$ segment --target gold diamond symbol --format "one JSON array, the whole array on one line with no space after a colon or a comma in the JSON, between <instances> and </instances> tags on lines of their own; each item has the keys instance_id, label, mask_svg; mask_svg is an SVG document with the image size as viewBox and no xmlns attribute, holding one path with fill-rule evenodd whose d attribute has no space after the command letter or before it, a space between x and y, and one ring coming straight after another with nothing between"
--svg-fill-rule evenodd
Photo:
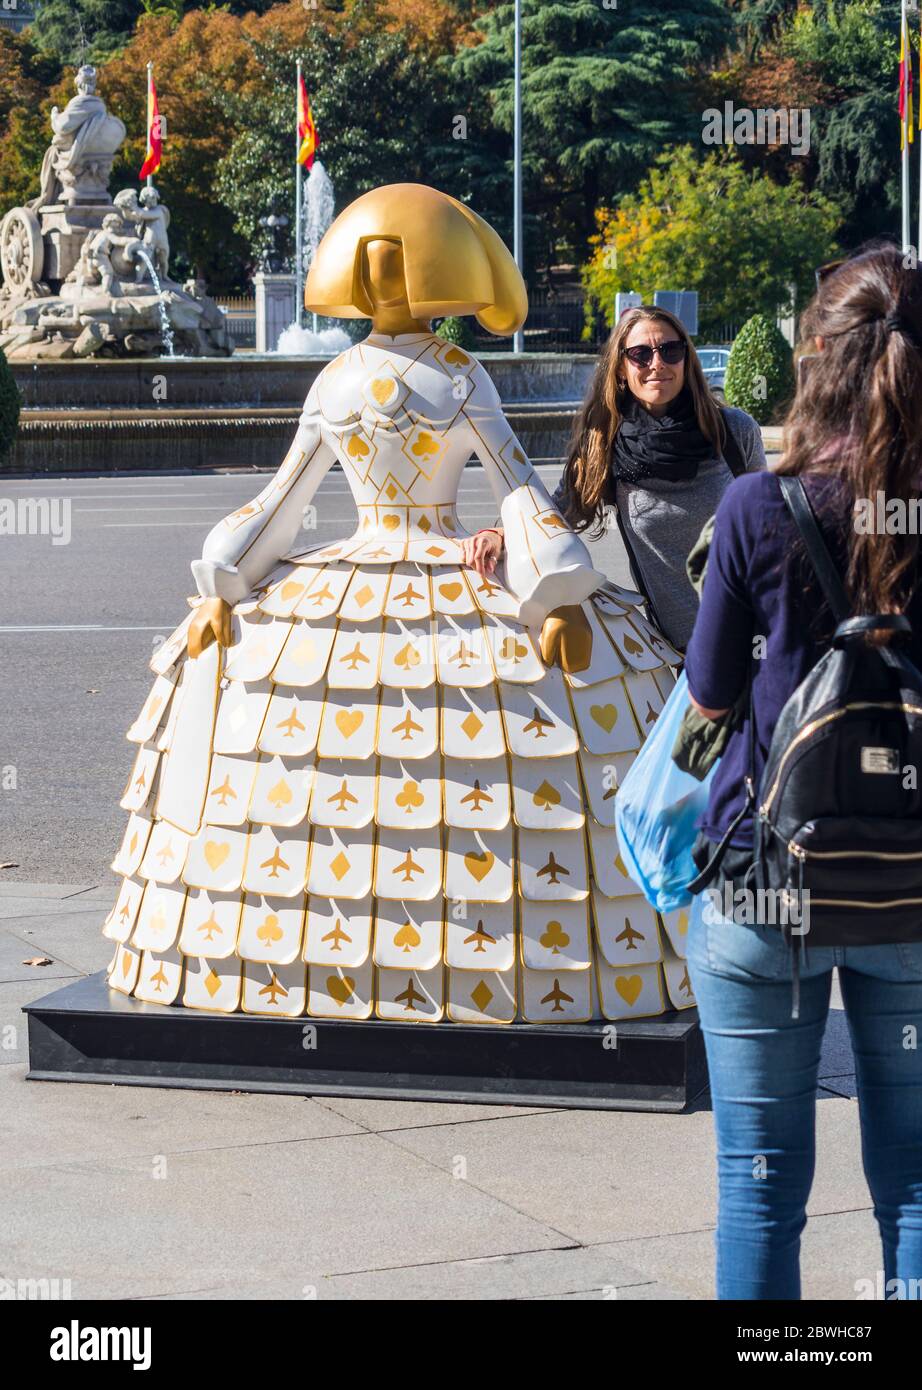
<instances>
[{"instance_id":1,"label":"gold diamond symbol","mask_svg":"<svg viewBox=\"0 0 922 1390\"><path fill-rule=\"evenodd\" d=\"M483 979L482 979L471 993L470 997L480 1012L484 1012L494 996L492 991Z\"/></svg>"},{"instance_id":2,"label":"gold diamond symbol","mask_svg":"<svg viewBox=\"0 0 922 1390\"><path fill-rule=\"evenodd\" d=\"M397 494L397 489L394 484L390 484L385 491L388 498L393 501Z\"/></svg>"},{"instance_id":3,"label":"gold diamond symbol","mask_svg":"<svg viewBox=\"0 0 922 1390\"><path fill-rule=\"evenodd\" d=\"M427 533L431 530L431 522L424 516L419 519L418 527L422 532Z\"/></svg>"},{"instance_id":4,"label":"gold diamond symbol","mask_svg":"<svg viewBox=\"0 0 922 1390\"><path fill-rule=\"evenodd\" d=\"M366 584L355 594L355 601L360 607L364 607L374 596L372 588Z\"/></svg>"},{"instance_id":5,"label":"gold diamond symbol","mask_svg":"<svg viewBox=\"0 0 922 1390\"><path fill-rule=\"evenodd\" d=\"M350 862L342 851L332 861L330 867L337 881L341 881L351 867Z\"/></svg>"},{"instance_id":6,"label":"gold diamond symbol","mask_svg":"<svg viewBox=\"0 0 922 1390\"><path fill-rule=\"evenodd\" d=\"M461 723L460 727L470 740L474 739L484 726L479 717L472 711L465 718Z\"/></svg>"},{"instance_id":7,"label":"gold diamond symbol","mask_svg":"<svg viewBox=\"0 0 922 1390\"><path fill-rule=\"evenodd\" d=\"M220 989L221 985L220 978L212 966L208 975L204 981L204 986L212 999Z\"/></svg>"}]
</instances>

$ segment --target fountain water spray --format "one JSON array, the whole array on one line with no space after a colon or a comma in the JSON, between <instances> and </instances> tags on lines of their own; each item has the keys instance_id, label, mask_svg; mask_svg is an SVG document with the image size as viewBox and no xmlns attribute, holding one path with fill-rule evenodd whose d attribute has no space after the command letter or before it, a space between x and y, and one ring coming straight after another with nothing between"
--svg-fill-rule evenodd
<instances>
[{"instance_id":1,"label":"fountain water spray","mask_svg":"<svg viewBox=\"0 0 922 1390\"><path fill-rule=\"evenodd\" d=\"M144 248L138 246L132 249L132 254L142 260L147 268L158 297L158 305L161 324L161 331L166 350L166 355L171 358L175 356L173 331L168 315L158 274L150 257Z\"/></svg>"},{"instance_id":2,"label":"fountain water spray","mask_svg":"<svg viewBox=\"0 0 922 1390\"><path fill-rule=\"evenodd\" d=\"M304 215L305 246L303 270L309 270L320 243L333 220L335 203L333 185L321 161L318 157L314 162L307 179ZM317 315L313 314L313 331L318 332Z\"/></svg>"}]
</instances>

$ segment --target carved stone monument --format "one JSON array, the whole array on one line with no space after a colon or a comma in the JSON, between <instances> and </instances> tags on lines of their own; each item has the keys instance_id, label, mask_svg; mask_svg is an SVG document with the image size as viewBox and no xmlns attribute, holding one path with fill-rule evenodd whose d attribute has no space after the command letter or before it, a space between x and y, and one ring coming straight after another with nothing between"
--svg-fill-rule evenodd
<instances>
[{"instance_id":1,"label":"carved stone monument","mask_svg":"<svg viewBox=\"0 0 922 1390\"><path fill-rule=\"evenodd\" d=\"M50 359L89 356L171 355L228 355L234 350L221 311L199 284L192 294L169 278L169 213L153 187L122 190L113 201L107 189L113 161L126 133L123 122L109 113L96 91L96 69L83 65L76 75L77 94L61 112L56 106L51 112L52 140L43 158L40 194L24 206L12 209L0 223L0 346L10 360Z\"/></svg>"}]
</instances>

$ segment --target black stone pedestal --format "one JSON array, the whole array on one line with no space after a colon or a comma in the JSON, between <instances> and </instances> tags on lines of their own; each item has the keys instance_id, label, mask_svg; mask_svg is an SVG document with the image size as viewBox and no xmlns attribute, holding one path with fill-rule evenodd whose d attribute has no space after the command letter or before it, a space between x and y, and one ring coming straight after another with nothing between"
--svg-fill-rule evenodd
<instances>
[{"instance_id":1,"label":"black stone pedestal","mask_svg":"<svg viewBox=\"0 0 922 1390\"><path fill-rule=\"evenodd\" d=\"M603 1109L680 1111L707 1086L703 1041L694 1008L636 1022L553 1025L476 1025L338 1021L307 1018L288 1020L241 1014L223 1015L144 1003L110 990L102 972L69 984L27 1006L31 1079L200 1089Z\"/></svg>"}]
</instances>

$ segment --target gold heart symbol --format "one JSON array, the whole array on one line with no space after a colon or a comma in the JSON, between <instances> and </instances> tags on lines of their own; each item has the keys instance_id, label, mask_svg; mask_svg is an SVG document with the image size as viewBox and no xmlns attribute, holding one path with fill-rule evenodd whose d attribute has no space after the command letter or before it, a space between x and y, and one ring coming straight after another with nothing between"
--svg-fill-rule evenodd
<instances>
[{"instance_id":1,"label":"gold heart symbol","mask_svg":"<svg viewBox=\"0 0 922 1390\"><path fill-rule=\"evenodd\" d=\"M296 581L288 581L282 586L281 593L282 600L290 600L303 592L304 586Z\"/></svg>"},{"instance_id":2,"label":"gold heart symbol","mask_svg":"<svg viewBox=\"0 0 922 1390\"><path fill-rule=\"evenodd\" d=\"M364 718L363 712L358 710L339 710L335 717L337 727L344 738L350 738L355 731L361 726Z\"/></svg>"},{"instance_id":3,"label":"gold heart symbol","mask_svg":"<svg viewBox=\"0 0 922 1390\"><path fill-rule=\"evenodd\" d=\"M450 365L468 365L469 359L458 347L452 347L445 355L445 362Z\"/></svg>"},{"instance_id":4,"label":"gold heart symbol","mask_svg":"<svg viewBox=\"0 0 922 1390\"><path fill-rule=\"evenodd\" d=\"M465 866L470 874L477 882L481 882L491 870L495 861L495 855L489 851L478 852L472 851L466 853L464 857Z\"/></svg>"},{"instance_id":5,"label":"gold heart symbol","mask_svg":"<svg viewBox=\"0 0 922 1390\"><path fill-rule=\"evenodd\" d=\"M459 582L455 581L445 583L440 586L440 593L449 601L455 601L461 594L463 590L463 585Z\"/></svg>"},{"instance_id":6,"label":"gold heart symbol","mask_svg":"<svg viewBox=\"0 0 922 1390\"><path fill-rule=\"evenodd\" d=\"M346 1004L353 994L355 987L355 982L352 977L331 975L327 980L327 988L330 995L341 1006Z\"/></svg>"},{"instance_id":7,"label":"gold heart symbol","mask_svg":"<svg viewBox=\"0 0 922 1390\"><path fill-rule=\"evenodd\" d=\"M382 524L387 532L392 532L399 528L400 524L400 518L392 513L384 516Z\"/></svg>"},{"instance_id":8,"label":"gold heart symbol","mask_svg":"<svg viewBox=\"0 0 922 1390\"><path fill-rule=\"evenodd\" d=\"M635 1003L641 992L643 985L641 976L634 975L629 977L620 976L616 978L615 987L620 996L631 1006Z\"/></svg>"},{"instance_id":9,"label":"gold heart symbol","mask_svg":"<svg viewBox=\"0 0 922 1390\"><path fill-rule=\"evenodd\" d=\"M432 435L425 431L422 431L413 447L412 451L416 456L425 455L436 455L439 451L439 446L438 442Z\"/></svg>"},{"instance_id":10,"label":"gold heart symbol","mask_svg":"<svg viewBox=\"0 0 922 1390\"><path fill-rule=\"evenodd\" d=\"M392 378L375 378L371 384L371 392L376 401L384 406L394 399L398 390L396 381Z\"/></svg>"},{"instance_id":11,"label":"gold heart symbol","mask_svg":"<svg viewBox=\"0 0 922 1390\"><path fill-rule=\"evenodd\" d=\"M413 948L417 947L421 941L421 934L408 922L398 930L393 939L394 945L403 949L406 954Z\"/></svg>"},{"instance_id":12,"label":"gold heart symbol","mask_svg":"<svg viewBox=\"0 0 922 1390\"><path fill-rule=\"evenodd\" d=\"M348 454L353 458L360 458L366 456L369 452L369 445L358 435L353 435L350 440L347 449Z\"/></svg>"},{"instance_id":13,"label":"gold heart symbol","mask_svg":"<svg viewBox=\"0 0 922 1390\"><path fill-rule=\"evenodd\" d=\"M409 779L395 799L397 805L409 811L424 804L424 797L419 793L418 783Z\"/></svg>"},{"instance_id":14,"label":"gold heart symbol","mask_svg":"<svg viewBox=\"0 0 922 1390\"><path fill-rule=\"evenodd\" d=\"M230 852L230 845L226 842L220 842L206 841L204 848L204 856L210 868L215 871L224 863Z\"/></svg>"},{"instance_id":15,"label":"gold heart symbol","mask_svg":"<svg viewBox=\"0 0 922 1390\"><path fill-rule=\"evenodd\" d=\"M624 644L626 650L631 654L638 655L643 652L643 646L629 635L625 637Z\"/></svg>"},{"instance_id":16,"label":"gold heart symbol","mask_svg":"<svg viewBox=\"0 0 922 1390\"><path fill-rule=\"evenodd\" d=\"M590 709L590 714L593 720L606 732L611 732L618 718L618 708L610 703L603 706L593 705Z\"/></svg>"},{"instance_id":17,"label":"gold heart symbol","mask_svg":"<svg viewBox=\"0 0 922 1390\"><path fill-rule=\"evenodd\" d=\"M533 795L533 801L535 805L549 811L554 806L559 805L562 796L557 789L545 779Z\"/></svg>"}]
</instances>

